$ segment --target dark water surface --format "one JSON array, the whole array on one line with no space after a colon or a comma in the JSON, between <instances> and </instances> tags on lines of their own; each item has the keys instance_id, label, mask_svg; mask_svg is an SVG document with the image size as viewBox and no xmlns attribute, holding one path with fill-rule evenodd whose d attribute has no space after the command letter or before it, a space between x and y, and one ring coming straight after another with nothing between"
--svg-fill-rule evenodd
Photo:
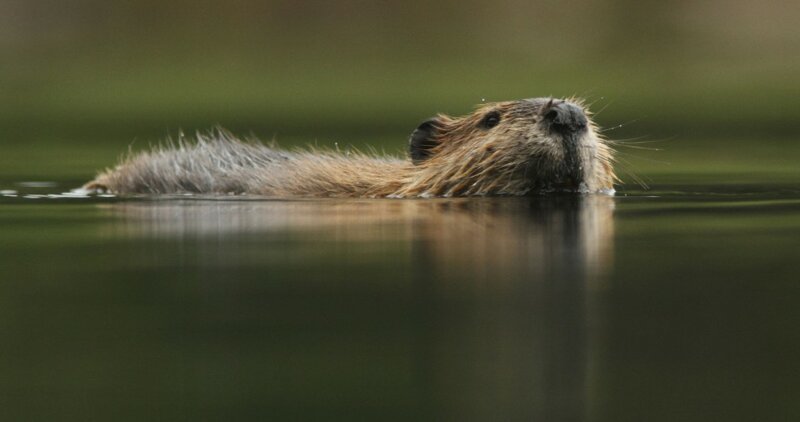
<instances>
[{"instance_id":1,"label":"dark water surface","mask_svg":"<svg viewBox=\"0 0 800 422\"><path fill-rule=\"evenodd\" d=\"M616 421L799 420L800 412L800 184L657 186L648 191L630 189L615 196L401 200L268 200L248 197L139 199L65 197L59 194L78 182L39 183L4 181L0 187L0 414L3 420L578 420Z\"/></svg>"}]
</instances>

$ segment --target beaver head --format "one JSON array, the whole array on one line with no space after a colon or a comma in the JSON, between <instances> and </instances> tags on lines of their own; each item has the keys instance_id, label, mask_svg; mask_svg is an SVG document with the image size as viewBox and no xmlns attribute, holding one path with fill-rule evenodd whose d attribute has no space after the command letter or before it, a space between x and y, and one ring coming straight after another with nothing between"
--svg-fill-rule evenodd
<instances>
[{"instance_id":1,"label":"beaver head","mask_svg":"<svg viewBox=\"0 0 800 422\"><path fill-rule=\"evenodd\" d=\"M415 170L405 193L420 196L505 195L521 195L551 192L613 192L613 183L616 179L611 165L613 152L600 136L581 103L574 100L560 100L549 98L535 98L507 102L489 103L478 106L472 114L456 118L444 115L439 115L420 124L412 134L409 141L409 154Z\"/></svg>"}]
</instances>

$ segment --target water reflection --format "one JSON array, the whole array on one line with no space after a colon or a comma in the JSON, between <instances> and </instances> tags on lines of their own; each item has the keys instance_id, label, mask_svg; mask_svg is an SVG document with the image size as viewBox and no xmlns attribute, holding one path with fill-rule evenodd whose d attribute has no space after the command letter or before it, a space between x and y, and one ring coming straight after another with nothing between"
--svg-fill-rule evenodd
<instances>
[{"instance_id":1,"label":"water reflection","mask_svg":"<svg viewBox=\"0 0 800 422\"><path fill-rule=\"evenodd\" d=\"M602 273L611 261L613 199L605 196L582 197L415 200L384 200L370 201L348 200L318 200L306 201L179 199L164 201L138 201L102 205L114 215L124 217L113 229L117 235L164 238L187 237L197 238L226 236L231 241L242 235L265 235L287 232L299 237L310 236L320 240L349 242L400 241L412 246L417 259L430 262L446 275L469 275L492 279L499 271L527 276L545 276L549 271L578 273L593 277Z\"/></svg>"},{"instance_id":2,"label":"water reflection","mask_svg":"<svg viewBox=\"0 0 800 422\"><path fill-rule=\"evenodd\" d=\"M328 200L298 201L185 199L123 202L101 206L115 218L105 234L110 238L155 239L170 250L163 258L197 269L196 282L227 296L234 287L242 296L222 308L247 309L253 295L259 298L258 308L234 326L242 333L248 324L267 329L256 334L268 340L253 347L253 338L225 334L238 354L245 343L263 353L266 365L284 365L303 356L316 361L316 369L298 368L289 371L293 376L317 378L317 383L304 384L289 401L304 402L320 394L337 407L346 406L327 391L358 373L386 374L375 385L363 380L354 384L394 391L392 398L377 393L378 403L401 402L417 412L457 419L531 417L582 419L590 411L602 313L592 295L612 266L613 197L583 197L422 200ZM207 396L219 395L215 367L228 365L214 360L200 361L194 371ZM215 313L206 312L190 324L204 326ZM322 376L330 367L344 367L346 374ZM375 396L355 389L355 402ZM313 349L295 349L298 335ZM281 321L278 331L266 321Z\"/></svg>"}]
</instances>

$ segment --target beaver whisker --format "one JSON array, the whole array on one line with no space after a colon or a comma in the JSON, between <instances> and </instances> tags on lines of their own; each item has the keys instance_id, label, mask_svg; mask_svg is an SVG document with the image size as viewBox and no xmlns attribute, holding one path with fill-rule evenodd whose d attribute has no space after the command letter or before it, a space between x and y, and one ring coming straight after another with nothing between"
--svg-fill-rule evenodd
<instances>
[{"instance_id":1,"label":"beaver whisker","mask_svg":"<svg viewBox=\"0 0 800 422\"><path fill-rule=\"evenodd\" d=\"M621 147L640 150L653 151L663 151L663 148L646 147L634 144L618 143L620 144L615 144L615 147Z\"/></svg>"},{"instance_id":2,"label":"beaver whisker","mask_svg":"<svg viewBox=\"0 0 800 422\"><path fill-rule=\"evenodd\" d=\"M645 190L649 189L649 186L644 179L635 173L631 168L634 165L629 161L619 155L615 155L612 160L617 168L618 168L625 174L631 177L635 183ZM621 184L621 179L617 178L617 179Z\"/></svg>"},{"instance_id":3,"label":"beaver whisker","mask_svg":"<svg viewBox=\"0 0 800 422\"><path fill-rule=\"evenodd\" d=\"M628 125L639 122L640 119L635 119L630 121L610 127L599 130L599 133L604 133L619 129Z\"/></svg>"}]
</instances>

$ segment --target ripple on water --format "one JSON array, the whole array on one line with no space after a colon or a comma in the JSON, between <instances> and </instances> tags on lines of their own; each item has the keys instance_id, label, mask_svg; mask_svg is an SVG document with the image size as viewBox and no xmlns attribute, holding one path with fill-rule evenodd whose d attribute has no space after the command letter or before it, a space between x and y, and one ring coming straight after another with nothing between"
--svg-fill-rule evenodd
<instances>
[{"instance_id":1,"label":"ripple on water","mask_svg":"<svg viewBox=\"0 0 800 422\"><path fill-rule=\"evenodd\" d=\"M17 186L27 188L53 188L58 186L58 183L53 181L22 181L16 183Z\"/></svg>"},{"instance_id":2,"label":"ripple on water","mask_svg":"<svg viewBox=\"0 0 800 422\"><path fill-rule=\"evenodd\" d=\"M623 185L613 195L617 201L632 201L651 200L672 202L677 201L707 202L714 203L721 201L746 201L752 203L767 201L784 200L793 201L800 200L800 187L796 184L779 183L769 184L762 183L720 184L686 184L652 185L649 189L629 188ZM80 188L65 190L80 183L72 181L58 181L40 180L16 181L10 180L6 186L0 185L0 199L11 202L23 200L40 200L44 199L59 200L99 200L118 197L112 194L101 194ZM172 199L192 197L198 199L232 199L227 195L208 195L177 194L157 196L160 199ZM236 195L240 199L263 199L256 196ZM142 198L152 197L143 194Z\"/></svg>"},{"instance_id":3,"label":"ripple on water","mask_svg":"<svg viewBox=\"0 0 800 422\"><path fill-rule=\"evenodd\" d=\"M51 181L27 181L13 182L8 183L14 187L0 185L0 199L6 200L10 203L16 203L21 200L72 200L110 198L115 198L117 195L109 194L99 194L85 189L79 188L63 191L64 188L75 184L71 183L62 183Z\"/></svg>"}]
</instances>

